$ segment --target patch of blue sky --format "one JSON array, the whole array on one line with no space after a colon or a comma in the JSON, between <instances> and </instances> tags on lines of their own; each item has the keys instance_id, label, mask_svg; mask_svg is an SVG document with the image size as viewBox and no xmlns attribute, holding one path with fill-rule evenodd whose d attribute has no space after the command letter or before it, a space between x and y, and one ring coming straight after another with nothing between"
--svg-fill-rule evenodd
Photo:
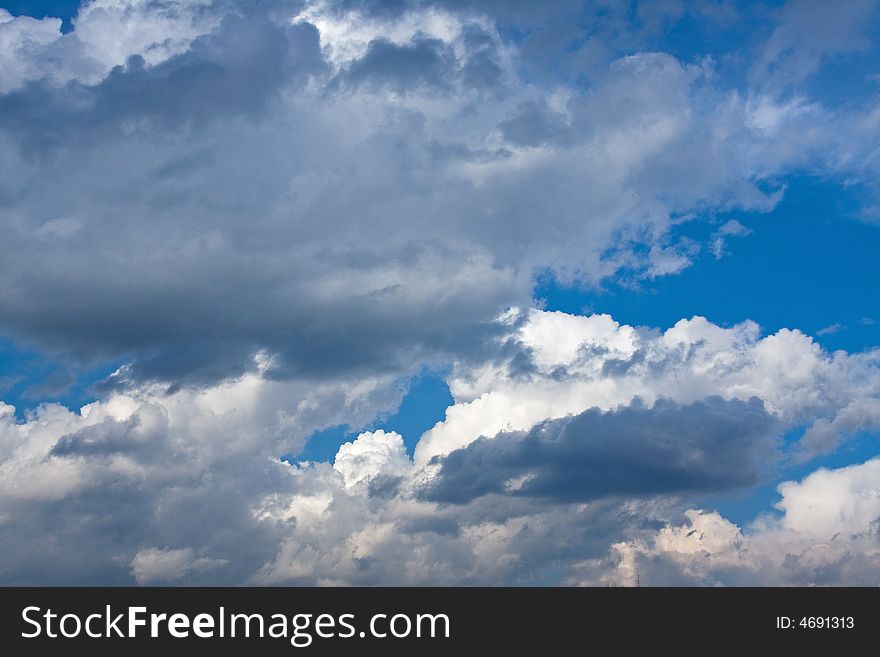
<instances>
[{"instance_id":1,"label":"patch of blue sky","mask_svg":"<svg viewBox=\"0 0 880 657\"><path fill-rule=\"evenodd\" d=\"M7 338L0 338L0 401L15 406L17 419L24 419L28 411L44 403L57 403L76 410L89 403L96 401L99 396L92 388L95 384L106 379L123 362L104 363L88 367L77 367L64 360L55 360L34 350L24 348Z\"/></svg>"},{"instance_id":2,"label":"patch of blue sky","mask_svg":"<svg viewBox=\"0 0 880 657\"><path fill-rule=\"evenodd\" d=\"M62 32L69 32L72 28L71 20L76 14L81 0L3 0L0 5L13 15L21 15L41 19L45 17L62 18Z\"/></svg>"},{"instance_id":3,"label":"patch of blue sky","mask_svg":"<svg viewBox=\"0 0 880 657\"><path fill-rule=\"evenodd\" d=\"M747 2L743 3L733 3L727 6L694 5L677 17L661 22L663 29L653 29L653 38L644 44L643 48L668 53L685 62L694 63L710 55L716 66L726 73L746 70L752 61L739 55L744 48L754 47L766 40L771 35L773 24L768 17L780 7L781 2L758 3ZM647 11L641 20L633 19L643 25L652 19ZM647 3L646 8L650 9L651 5Z\"/></svg>"},{"instance_id":4,"label":"patch of blue sky","mask_svg":"<svg viewBox=\"0 0 880 657\"><path fill-rule=\"evenodd\" d=\"M866 57L864 52L844 54L831 58L820 69L801 84L799 90L801 95L830 109L857 112L873 101L880 92L880 70L877 65L879 55L875 52L871 57ZM875 42L880 41L879 34Z\"/></svg>"},{"instance_id":5,"label":"patch of blue sky","mask_svg":"<svg viewBox=\"0 0 880 657\"><path fill-rule=\"evenodd\" d=\"M755 80L750 80L763 46L778 28L777 19L785 2L775 1L759 3L751 2L703 4L700 11L687 11L656 34L655 38L640 43L640 49L669 53L685 63L698 63L708 56L724 87L738 89L746 93ZM861 28L865 36L864 43L838 44L839 48L823 54L821 65L811 70L805 61L789 81L795 88L787 90L827 107L838 109L861 107L878 93L877 44L880 39L880 14L874 13ZM775 83L785 85L787 76L783 75Z\"/></svg>"},{"instance_id":6,"label":"patch of blue sky","mask_svg":"<svg viewBox=\"0 0 880 657\"><path fill-rule=\"evenodd\" d=\"M282 460L288 462L317 461L328 461L332 462L340 445L353 440L360 432L380 429L398 432L403 438L408 454L412 456L415 445L422 434L444 418L446 409L454 403L446 381L446 372L441 372L425 370L407 383L408 390L397 410L386 417L377 418L374 422L362 427L353 427L342 425L328 428L312 434L307 440L303 454L282 456Z\"/></svg>"},{"instance_id":7,"label":"patch of blue sky","mask_svg":"<svg viewBox=\"0 0 880 657\"><path fill-rule=\"evenodd\" d=\"M705 221L684 222L674 229L673 241L684 236L702 245L691 266L680 273L636 282L606 281L599 290L560 286L552 276L542 275L537 282L534 296L545 309L580 314L594 312L610 314L621 323L666 329L681 319L701 315L718 324L731 325L751 318L768 334L783 328L797 328L811 335L827 350L861 351L880 345L880 258L880 225L860 220L865 190L846 187L833 181L804 176L788 180L784 198L770 213L721 213ZM733 218L752 231L749 235L727 237L720 259L711 252L717 229Z\"/></svg>"},{"instance_id":8,"label":"patch of blue sky","mask_svg":"<svg viewBox=\"0 0 880 657\"><path fill-rule=\"evenodd\" d=\"M776 510L773 505L781 499L778 489L779 484L785 481L798 481L821 468L834 469L862 463L880 454L880 432L861 432L850 437L834 452L820 456L807 462L800 463L788 460L780 464L773 476L748 489L709 496L693 503L692 506L719 511L721 515L743 528L760 514L781 515L781 511ZM783 438L785 443L791 443L800 438L805 429L801 428L788 432Z\"/></svg>"}]
</instances>

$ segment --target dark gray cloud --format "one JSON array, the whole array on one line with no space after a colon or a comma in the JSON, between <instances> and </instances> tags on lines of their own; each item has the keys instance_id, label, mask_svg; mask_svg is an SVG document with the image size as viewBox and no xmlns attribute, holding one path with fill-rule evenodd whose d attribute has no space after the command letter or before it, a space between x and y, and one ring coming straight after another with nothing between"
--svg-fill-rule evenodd
<instances>
[{"instance_id":1,"label":"dark gray cloud","mask_svg":"<svg viewBox=\"0 0 880 657\"><path fill-rule=\"evenodd\" d=\"M31 82L20 89L0 96L0 130L11 134L28 153L38 156L48 148L77 143L86 148L93 140L130 137L134 126L136 131L168 130L174 132L230 116L255 115L265 110L268 103L283 85L303 84L309 75L319 72L324 65L317 30L309 24L283 25L271 20L259 11L250 15L226 14L218 27L209 34L196 38L186 52L148 68L140 54L132 55L125 64L114 67L103 81L93 87L73 81L60 88L43 81Z\"/></svg>"},{"instance_id":2,"label":"dark gray cloud","mask_svg":"<svg viewBox=\"0 0 880 657\"><path fill-rule=\"evenodd\" d=\"M604 413L596 408L572 417L542 422L527 432L500 434L492 439L484 437L442 458L438 479L422 492L427 499L460 504L491 493L540 498L553 503L585 502L608 497L670 495L731 489L755 484L761 472L761 460L772 449L771 438L776 422L756 397L747 402L712 397L685 406L661 399L650 408L637 404Z\"/></svg>"},{"instance_id":3,"label":"dark gray cloud","mask_svg":"<svg viewBox=\"0 0 880 657\"><path fill-rule=\"evenodd\" d=\"M314 25L290 22L291 9L278 16L275 4L240 13L219 2L223 17L216 29L194 40L186 51L150 67L136 54L97 84L33 82L0 97L0 135L20 177L0 183L0 208L27 218L4 245L5 263L2 331L41 350L86 362L123 358L133 361L126 377L201 384L236 375L253 367L252 354L264 348L277 356L269 376L331 377L341 372L409 371L420 360L447 359L452 352L479 350L496 314L510 303L528 300L526 278L516 280L471 245L434 240L445 231L434 221L433 237L420 227L432 223L415 200L432 172L408 165L425 156L424 120L417 111L382 117L380 128L339 141L337 119L322 118L325 108L348 100L303 93L309 79L333 86ZM450 89L460 74L476 85L478 71L462 68L446 43L421 36L403 47L376 39L365 54L337 78L357 89ZM468 48L483 55L487 44L472 32ZM422 293L416 290L425 279L448 289ZM448 280L460 289L449 296ZM374 164L389 168L376 176Z\"/></svg>"},{"instance_id":4,"label":"dark gray cloud","mask_svg":"<svg viewBox=\"0 0 880 657\"><path fill-rule=\"evenodd\" d=\"M522 146L537 146L549 143L564 143L567 137L568 127L565 117L558 112L553 112L548 106L546 100L541 99L526 102L519 105L514 116L500 123L499 127L509 142Z\"/></svg>"},{"instance_id":5,"label":"dark gray cloud","mask_svg":"<svg viewBox=\"0 0 880 657\"><path fill-rule=\"evenodd\" d=\"M387 89L399 92L429 88L440 90L449 90L450 72L456 64L455 59L441 40L424 37L416 37L411 44L399 45L383 39L375 40L370 43L367 52L347 69L342 76L343 82L355 86L366 86L375 91Z\"/></svg>"},{"instance_id":6,"label":"dark gray cloud","mask_svg":"<svg viewBox=\"0 0 880 657\"><path fill-rule=\"evenodd\" d=\"M435 93L475 92L479 94L500 93L504 72L500 63L497 40L479 24L464 24L456 43L448 43L440 39L417 32L409 43L399 44L385 38L374 39L368 45L365 53L346 66L329 85L332 90L341 87L364 88L374 92L390 91L400 93L426 92Z\"/></svg>"},{"instance_id":7,"label":"dark gray cloud","mask_svg":"<svg viewBox=\"0 0 880 657\"><path fill-rule=\"evenodd\" d=\"M155 450L161 445L151 441L145 441L140 439L136 432L139 424L138 418L134 417L123 422L116 421L108 418L100 424L88 427L74 433L61 436L50 452L48 456L95 456L126 453L148 442L150 451Z\"/></svg>"}]
</instances>

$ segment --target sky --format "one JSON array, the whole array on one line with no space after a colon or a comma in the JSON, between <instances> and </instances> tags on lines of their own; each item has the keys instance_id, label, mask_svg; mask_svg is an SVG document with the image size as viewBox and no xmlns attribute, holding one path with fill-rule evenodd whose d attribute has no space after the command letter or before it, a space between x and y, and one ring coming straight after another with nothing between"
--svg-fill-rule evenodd
<instances>
[{"instance_id":1,"label":"sky","mask_svg":"<svg viewBox=\"0 0 880 657\"><path fill-rule=\"evenodd\" d=\"M880 208L880 3L871 0L762 2L703 1L289 0L105 0L0 4L0 584L274 585L880 585Z\"/></svg>"}]
</instances>

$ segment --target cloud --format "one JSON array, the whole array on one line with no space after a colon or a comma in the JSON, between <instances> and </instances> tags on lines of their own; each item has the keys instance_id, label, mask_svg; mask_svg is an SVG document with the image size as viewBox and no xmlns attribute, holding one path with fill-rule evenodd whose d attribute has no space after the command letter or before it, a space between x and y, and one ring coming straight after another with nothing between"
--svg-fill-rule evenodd
<instances>
[{"instance_id":1,"label":"cloud","mask_svg":"<svg viewBox=\"0 0 880 657\"><path fill-rule=\"evenodd\" d=\"M55 86L76 81L86 84L97 84L116 66L123 65L131 55L140 55L148 65L155 65L186 52L194 39L211 31L219 22L220 16L212 9L219 4L211 0L182 0L158 3L147 0L91 0L81 4L73 22L75 30L63 35L59 18L47 17L39 20L25 16L13 16L4 9L0 9L1 58L4 64L0 79L0 93L15 90L29 82L48 81Z\"/></svg>"},{"instance_id":2,"label":"cloud","mask_svg":"<svg viewBox=\"0 0 880 657\"><path fill-rule=\"evenodd\" d=\"M620 325L607 315L575 316L531 309L535 271L549 271L559 283L593 287L612 277L635 280L679 273L700 256L698 243L676 237L674 227L724 212L771 210L783 196L786 174L805 171L857 183L877 178L877 120L873 102L828 108L804 89L773 85L773 76L791 70L802 80L859 33L859 7L835 21L831 36L810 46L810 29L787 9L749 79L747 49L723 61L663 53L657 35L693 11L688 7L608 7L593 18L583 3L433 2L265 2L244 11L240 3L217 1L96 0L82 6L67 35L58 22L0 15L0 202L4 231L0 253L0 332L66 364L126 363L98 387L99 400L78 411L47 403L17 419L11 406L0 407L0 581L11 584L223 583L374 584L625 582L633 568L655 567L656 581L722 581L723 568L752 578L762 567L736 566L747 542L775 568L785 553L786 581L845 581L872 560L870 475L823 475L783 489L783 520L740 530L710 510L681 516L708 491L749 486L781 461L811 458L878 424L877 352L831 354L795 328L764 336L752 321L724 328L697 316L663 330ZM408 457L395 429L362 432L328 463L283 463L317 430L342 424L358 432L400 403L402 381L424 366L452 364L453 404ZM824 476L841 484L824 523L808 531L798 523ZM803 541L837 527L851 538L817 549ZM715 255L744 228L733 220L713 234ZM713 557L698 565L694 529L706 535ZM799 443L775 445L776 432L806 428Z\"/></svg>"},{"instance_id":3,"label":"cloud","mask_svg":"<svg viewBox=\"0 0 880 657\"><path fill-rule=\"evenodd\" d=\"M637 497L714 491L745 487L757 481L761 462L766 462L773 446L769 439L775 424L756 397L744 403L712 397L683 406L660 399L649 409L636 402L631 406L603 413L595 408L572 417L541 422L527 432L481 438L445 456L435 479L428 484L424 493L429 500L461 503L487 494L505 494L538 498L549 503L584 502L610 497Z\"/></svg>"},{"instance_id":4,"label":"cloud","mask_svg":"<svg viewBox=\"0 0 880 657\"><path fill-rule=\"evenodd\" d=\"M60 37L61 19L46 18L39 20L28 17L14 17L6 9L0 9L0 33L3 45L2 55L4 64L0 85L0 91L7 91L20 85L24 80L35 77L40 77L45 74L34 63L30 56L33 51L46 47Z\"/></svg>"},{"instance_id":5,"label":"cloud","mask_svg":"<svg viewBox=\"0 0 880 657\"><path fill-rule=\"evenodd\" d=\"M753 232L734 218L726 222L717 229L712 236L711 247L712 252L716 259L719 259L725 255L726 242L729 237L742 237L747 236Z\"/></svg>"},{"instance_id":6,"label":"cloud","mask_svg":"<svg viewBox=\"0 0 880 657\"><path fill-rule=\"evenodd\" d=\"M114 67L98 82L90 85L72 81L60 88L47 84L30 85L0 97L2 115L1 128L21 134L20 143L27 153L53 151L61 144L73 142L86 149L95 139L108 140L121 139L137 125L140 132L173 133L182 128L217 120L225 116L244 116L261 113L283 84L302 85L303 78L321 67L317 31L308 25L282 26L258 16L246 17L228 14L207 34L195 38L182 53L149 65L144 55L137 51ZM64 221L81 226L82 220L62 217L48 221L41 230Z\"/></svg>"},{"instance_id":7,"label":"cloud","mask_svg":"<svg viewBox=\"0 0 880 657\"><path fill-rule=\"evenodd\" d=\"M562 282L590 286L621 272L636 279L679 273L698 257L698 245L669 235L678 219L711 210L767 210L781 198L777 177L803 166L873 180L870 152L876 137L864 109L833 112L808 99L778 97L725 85L709 60L688 63L635 41L614 52L585 86L551 76L543 87L523 72L526 47L501 29L505 24L554 21L573 7L536 10L497 4L392 6L265 3L251 12L227 2L95 2L82 7L71 32L22 55L17 45L0 57L29 63L0 96L0 164L5 172L0 191L8 227L0 267L0 331L35 348L80 363L131 360L130 379L211 384L244 373L261 350L272 354L276 378L345 376L382 370L403 376L418 362L437 364L484 349L498 312L530 302L534 272L550 270ZM57 25L14 18L0 25L29 30ZM54 70L52 62L77 62L83 70ZM59 58L51 48L65 47L79 54Z\"/></svg>"},{"instance_id":8,"label":"cloud","mask_svg":"<svg viewBox=\"0 0 880 657\"><path fill-rule=\"evenodd\" d=\"M686 512L684 525L666 525L647 541L615 544L609 562L601 560L581 565L597 579L582 582L631 585L637 573L641 582L651 585L673 584L783 585L799 586L821 584L868 586L877 585L880 556L877 540L880 527L880 492L877 487L880 460L873 459L864 463L835 470L820 469L798 482L786 482L778 486L782 499L775 505L782 515L761 517L743 531L717 513L692 509Z\"/></svg>"},{"instance_id":9,"label":"cloud","mask_svg":"<svg viewBox=\"0 0 880 657\"><path fill-rule=\"evenodd\" d=\"M814 453L830 453L847 438L861 431L880 426L880 400L873 398L856 398L841 409L832 419L824 418L817 419L806 431L799 442L805 452L801 458L807 458Z\"/></svg>"},{"instance_id":10,"label":"cloud","mask_svg":"<svg viewBox=\"0 0 880 657\"><path fill-rule=\"evenodd\" d=\"M449 386L457 404L447 409L445 418L422 437L415 451L415 462L420 465L469 445L480 436L493 437L501 432L524 431L542 421L576 415L594 406L607 412L638 399L650 406L661 396L683 405L712 396L747 401L754 396L762 400L768 412L790 429L830 421L827 431L836 436L835 429L847 428L848 433L877 426L871 413L848 411L850 404L871 409L880 395L880 380L876 350L860 354L828 353L802 332L785 329L761 338L759 327L750 321L725 329L699 317L680 321L663 333L619 324L607 315L577 316L533 309L525 312L514 311L505 318L511 327L503 357L474 367L462 362L454 370ZM838 441L820 442L817 429L806 433L800 444L805 457L829 450Z\"/></svg>"},{"instance_id":11,"label":"cloud","mask_svg":"<svg viewBox=\"0 0 880 657\"><path fill-rule=\"evenodd\" d=\"M339 449L335 457L333 465L334 469L341 473L348 488L363 483L368 483L379 476L390 477L399 477L410 469L411 463L406 453L402 437L394 432L387 433L382 430L361 433L354 441L344 443Z\"/></svg>"},{"instance_id":12,"label":"cloud","mask_svg":"<svg viewBox=\"0 0 880 657\"><path fill-rule=\"evenodd\" d=\"M19 423L9 405L0 406L0 509L0 580L5 582L108 583L171 581L240 583L272 556L286 529L263 523L253 513L263 498L292 492L292 481L278 455L301 450L307 436L323 427L349 423L359 427L398 404L401 392L395 380L362 380L314 385L270 381L254 374L210 388L182 388L169 393L164 386L131 388L124 394L115 393L76 412L51 404L40 406Z\"/></svg>"},{"instance_id":13,"label":"cloud","mask_svg":"<svg viewBox=\"0 0 880 657\"><path fill-rule=\"evenodd\" d=\"M821 336L830 335L841 332L846 328L843 324L836 323L824 327L816 331L816 335Z\"/></svg>"},{"instance_id":14,"label":"cloud","mask_svg":"<svg viewBox=\"0 0 880 657\"><path fill-rule=\"evenodd\" d=\"M564 113L553 110L545 99L537 99L524 102L517 106L515 113L510 118L499 123L499 127L505 139L513 145L523 147L536 147L544 144L563 143L568 134L568 118Z\"/></svg>"},{"instance_id":15,"label":"cloud","mask_svg":"<svg viewBox=\"0 0 880 657\"><path fill-rule=\"evenodd\" d=\"M411 45L397 45L389 41L381 40L371 41L367 51L362 58L355 61L346 71L343 78L346 82L355 86L366 85L376 90L385 88L400 92L412 88L433 87L443 91L449 76L443 41L427 38L416 38Z\"/></svg>"},{"instance_id":16,"label":"cloud","mask_svg":"<svg viewBox=\"0 0 880 657\"><path fill-rule=\"evenodd\" d=\"M871 27L876 25L878 3L874 0L855 0L836 10L822 0L792 0L779 9L779 23L761 49L761 55L754 64L753 75L766 83L779 87L795 84L818 69L823 59L867 49L872 45L869 35Z\"/></svg>"},{"instance_id":17,"label":"cloud","mask_svg":"<svg viewBox=\"0 0 880 657\"><path fill-rule=\"evenodd\" d=\"M511 313L500 321L502 360L460 368L449 378L455 399L441 428L458 442L439 448L437 426L420 438L412 462L394 428L364 432L340 447L333 462L282 463L279 454L298 454L311 433L329 426L363 427L397 406L403 393L395 376L313 382L272 379L265 358L248 375L216 384L169 386L134 382L75 412L54 404L40 406L18 422L11 406L0 406L0 576L4 583L375 584L551 584L598 578L625 584L615 544L652 546L659 526L679 526L680 514L711 491L743 489L771 479L779 462L799 452L827 449L826 437L877 426L871 403L877 367L870 354L826 354L806 336L787 331L760 339L753 324L724 329L699 318L682 322L664 333L618 325L608 316L582 317L536 311ZM812 504L788 485L782 487L788 525L801 531L799 510ZM815 424L798 446L776 440L793 423ZM852 518L847 531L857 532L872 506L845 515L828 509L827 518ZM654 559L677 577L687 576L665 553ZM832 418L819 445L810 437L822 428L821 418ZM862 540L850 550L867 559L869 545ZM493 400L485 413L476 413L480 399ZM841 527L815 525L820 533Z\"/></svg>"},{"instance_id":18,"label":"cloud","mask_svg":"<svg viewBox=\"0 0 880 657\"><path fill-rule=\"evenodd\" d=\"M207 558L195 558L192 548L170 549L150 548L139 550L132 560L131 565L131 572L138 584L150 584L158 582L172 582L190 573L207 571L224 566L227 561Z\"/></svg>"}]
</instances>

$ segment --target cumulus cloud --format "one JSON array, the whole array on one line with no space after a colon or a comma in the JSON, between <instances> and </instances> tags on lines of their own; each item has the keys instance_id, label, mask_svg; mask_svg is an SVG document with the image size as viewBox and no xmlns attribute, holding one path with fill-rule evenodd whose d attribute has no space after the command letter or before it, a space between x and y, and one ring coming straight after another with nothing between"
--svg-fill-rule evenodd
<instances>
[{"instance_id":1,"label":"cumulus cloud","mask_svg":"<svg viewBox=\"0 0 880 657\"><path fill-rule=\"evenodd\" d=\"M0 91L7 91L20 85L24 80L42 77L45 74L31 56L34 50L40 50L53 43L60 37L61 20L49 18L38 20L28 17L14 17L6 9L0 9L0 35L2 35L4 68L0 80Z\"/></svg>"},{"instance_id":2,"label":"cumulus cloud","mask_svg":"<svg viewBox=\"0 0 880 657\"><path fill-rule=\"evenodd\" d=\"M873 459L864 463L835 470L818 470L798 482L785 482L778 487L782 498L775 506L782 514L762 517L743 530L717 513L692 509L685 512L686 520L682 525L667 525L646 541L614 544L609 559L580 564L594 579L584 579L583 583L608 583L630 585L638 573L640 581L651 585L672 584L806 585L823 584L870 586L878 584L880 512L880 460Z\"/></svg>"},{"instance_id":3,"label":"cumulus cloud","mask_svg":"<svg viewBox=\"0 0 880 657\"><path fill-rule=\"evenodd\" d=\"M334 425L363 426L400 403L401 389L395 377L321 383L270 379L265 360L251 374L208 387L135 383L75 412L50 403L18 422L10 405L0 411L0 546L4 555L0 578L7 583L239 583L356 584L555 583L593 580L626 583L621 549L635 559L652 546L657 527L672 523L691 501L714 491L743 489L773 476L774 465L798 451L819 449L812 437L792 446L777 439L794 422L840 436L876 423L867 394L876 395L877 366L872 354L827 354L802 333L782 332L762 339L752 324L723 329L699 318L681 322L664 333L618 325L608 316L579 317L533 310L500 319L507 358L467 372L461 367L449 378L456 400L443 423L421 437L411 462L400 435L390 430L365 431L340 447L333 462L281 462L279 453L298 453L312 431ZM782 487L783 532L802 531L813 485L830 476L853 512L828 509L827 516L850 524L815 525L815 532L858 531L874 508L846 500L847 491L868 485L869 468L849 489L837 475L823 475ZM863 408L840 403L859 386Z\"/></svg>"},{"instance_id":4,"label":"cumulus cloud","mask_svg":"<svg viewBox=\"0 0 880 657\"><path fill-rule=\"evenodd\" d=\"M713 511L688 511L708 491L747 487L781 462L809 459L880 423L878 351L829 353L796 328L765 335L751 321L724 328L697 316L662 330L620 325L607 315L577 316L531 309L535 271L549 271L561 285L672 276L700 257L700 245L672 229L720 212L771 210L783 195L785 174L802 170L856 182L876 179L878 121L875 106L828 107L807 92L772 83L787 70L804 79L860 32L870 6L855 5L822 43L808 40L822 12L802 21L784 9L753 70L732 83L712 58L678 57L659 48L655 35L696 9L607 6L595 20L583 20L590 3L426 2L269 2L97 0L83 4L66 35L57 19L29 19L0 11L0 332L66 363L125 362L99 387L100 399L78 411L47 403L20 417L0 404L0 577L3 583L152 583L439 584L598 582L625 583L637 568L657 581L724 581L728 571L746 579L780 567L787 581L844 581L875 558L871 466L816 474L782 488L781 514L741 530ZM452 405L409 455L395 429L363 431L329 462L284 463L280 454L299 454L313 431L343 424L358 432L399 404L405 379L424 366L451 364ZM709 238L716 258L745 227L730 220ZM805 526L816 494L830 498L813 525ZM782 431L806 429L794 446L779 441ZM706 4L701 15L738 13Z\"/></svg>"},{"instance_id":5,"label":"cumulus cloud","mask_svg":"<svg viewBox=\"0 0 880 657\"><path fill-rule=\"evenodd\" d=\"M604 413L595 409L561 420L548 420L523 433L482 438L445 456L435 481L425 493L430 499L460 503L481 495L509 493L557 502L586 502L598 498L618 496L638 497L683 492L707 492L747 486L758 479L759 463L767 460L773 421L756 397L745 403L712 397L682 407L660 399L649 409L638 404Z\"/></svg>"},{"instance_id":6,"label":"cumulus cloud","mask_svg":"<svg viewBox=\"0 0 880 657\"><path fill-rule=\"evenodd\" d=\"M28 82L44 80L55 86L74 81L90 84L98 83L115 66L123 64L132 55L140 55L148 65L154 65L187 51L194 39L211 31L219 22L220 15L213 10L214 0L178 0L174 2L152 2L148 0L91 0L81 5L73 22L75 31L65 34L61 33L61 19L49 17L41 19L11 15L6 9L0 9L0 56L4 64L0 73L0 93L17 89Z\"/></svg>"},{"instance_id":7,"label":"cumulus cloud","mask_svg":"<svg viewBox=\"0 0 880 657\"><path fill-rule=\"evenodd\" d=\"M348 487L368 482L380 476L389 477L398 477L407 472L411 464L406 452L402 437L394 432L385 433L382 429L374 432L364 432L351 442L347 442L340 446L333 463L334 469L341 473Z\"/></svg>"},{"instance_id":8,"label":"cumulus cloud","mask_svg":"<svg viewBox=\"0 0 880 657\"><path fill-rule=\"evenodd\" d=\"M273 554L282 526L274 529L259 521L253 510L263 497L291 491L291 481L279 454L300 451L307 436L323 427L348 423L358 427L398 404L401 392L395 381L381 378L315 385L271 381L253 374L206 389L182 388L170 393L164 386L132 388L73 412L56 404L42 405L17 422L12 406L0 405L0 542L4 556L0 566L0 579L7 582L86 583L123 583L133 576L139 581L241 582Z\"/></svg>"},{"instance_id":9,"label":"cumulus cloud","mask_svg":"<svg viewBox=\"0 0 880 657\"><path fill-rule=\"evenodd\" d=\"M785 329L762 338L758 326L750 321L726 329L699 317L680 321L663 333L619 324L607 315L577 316L534 309L527 312L513 311L504 318L512 326L505 357L476 367L461 365L453 372L449 387L457 404L447 409L445 418L421 438L414 457L419 465L470 444L480 436L492 437L504 431L524 431L541 421L579 414L592 407L610 411L637 398L651 405L661 396L684 405L713 395L745 401L755 397L763 401L767 411L790 428L818 423L800 442L807 455L828 450L842 433L878 426L870 411L880 395L880 375L877 351L849 355L843 352L828 353L803 332ZM826 444L817 438L820 429L828 436Z\"/></svg>"},{"instance_id":10,"label":"cumulus cloud","mask_svg":"<svg viewBox=\"0 0 880 657\"><path fill-rule=\"evenodd\" d=\"M266 3L245 12L238 3L201 1L166 3L98 1L83 5L70 31L45 46L19 47L21 30L57 30L57 23L6 16L0 28L16 25L12 45L0 54L14 77L0 96L0 165L7 174L0 183L6 231L0 268L0 330L18 340L79 362L130 359L132 379L211 383L244 372L260 349L273 353L278 378L405 370L412 361L439 362L482 349L498 311L530 302L534 271L550 269L564 283L593 285L618 272L638 278L673 275L698 258L697 244L669 236L672 224L710 209L769 210L782 194L775 177L794 168L819 166L823 171L871 178L876 130L867 109L830 110L815 101L726 87L709 59L695 62L621 43L586 87L553 76L540 83L523 73L527 47L509 38L502 26L547 21L572 8L540 11L494 3L412 5L405 9L346 3ZM87 61L82 71L53 71L53 62ZM77 57L57 56L51 48L73 48Z\"/></svg>"}]
</instances>

